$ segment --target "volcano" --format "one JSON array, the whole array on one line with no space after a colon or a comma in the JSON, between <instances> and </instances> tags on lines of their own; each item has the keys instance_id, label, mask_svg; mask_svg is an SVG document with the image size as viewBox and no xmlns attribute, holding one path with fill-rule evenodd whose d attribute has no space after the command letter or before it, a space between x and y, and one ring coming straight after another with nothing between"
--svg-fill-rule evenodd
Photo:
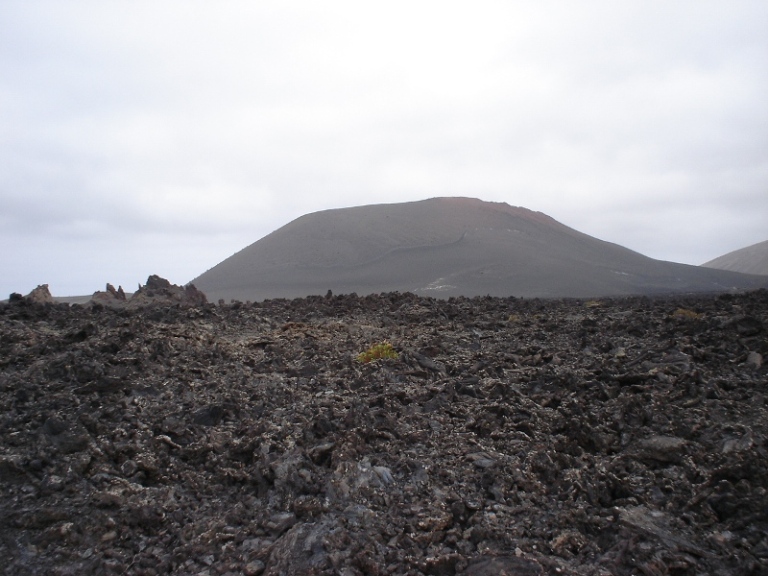
<instances>
[{"instance_id":1,"label":"volcano","mask_svg":"<svg viewBox=\"0 0 768 576\"><path fill-rule=\"evenodd\" d=\"M751 274L768 275L768 240L727 253L701 265L701 266Z\"/></svg>"},{"instance_id":2,"label":"volcano","mask_svg":"<svg viewBox=\"0 0 768 576\"><path fill-rule=\"evenodd\" d=\"M567 226L542 213L502 203L485 202L477 199L450 197L403 203L374 205L328 210L304 215L255 242L191 281L212 300L258 300L336 293L372 294L397 291L441 298L456 296L582 297L697 292L716 292L767 287L768 278L656 260L618 245L597 239Z\"/></svg>"}]
</instances>

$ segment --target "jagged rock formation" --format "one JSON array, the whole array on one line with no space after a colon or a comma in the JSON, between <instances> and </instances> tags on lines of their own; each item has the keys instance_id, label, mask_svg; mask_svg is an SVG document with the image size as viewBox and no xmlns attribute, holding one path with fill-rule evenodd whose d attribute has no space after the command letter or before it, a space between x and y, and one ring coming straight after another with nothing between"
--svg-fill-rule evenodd
<instances>
[{"instance_id":1,"label":"jagged rock formation","mask_svg":"<svg viewBox=\"0 0 768 576\"><path fill-rule=\"evenodd\" d=\"M37 304L53 304L54 300L49 290L48 284L42 284L44 285L39 285L23 298L30 303Z\"/></svg>"},{"instance_id":2,"label":"jagged rock formation","mask_svg":"<svg viewBox=\"0 0 768 576\"><path fill-rule=\"evenodd\" d=\"M98 291L94 293L91 299L92 303L98 303L104 305L118 305L125 304L127 301L126 295L121 285L116 291L113 285L107 283L105 291Z\"/></svg>"},{"instance_id":3,"label":"jagged rock formation","mask_svg":"<svg viewBox=\"0 0 768 576\"><path fill-rule=\"evenodd\" d=\"M0 550L4 561L0 573L14 576L91 574L328 575L400 574L413 576L568 575L755 575L768 573L768 405L766 395L768 340L768 291L715 297L635 298L590 301L487 298L439 300L398 293L366 296L333 296L227 305L116 307L36 304L24 299L0 305ZM388 341L398 357L366 363L357 361L361 351ZM170 287L154 279L143 292L165 294Z\"/></svg>"},{"instance_id":4,"label":"jagged rock formation","mask_svg":"<svg viewBox=\"0 0 768 576\"><path fill-rule=\"evenodd\" d=\"M171 284L168 280L162 278L156 275L151 275L144 286L139 286L139 288L133 295L129 301L130 306L140 306L161 303L176 303L191 306L199 306L207 303L206 295L200 292L192 283L184 287Z\"/></svg>"},{"instance_id":5,"label":"jagged rock formation","mask_svg":"<svg viewBox=\"0 0 768 576\"><path fill-rule=\"evenodd\" d=\"M135 308L152 305L158 305L179 304L187 306L199 306L207 303L207 297L192 284L184 287L172 284L167 280L156 275L151 275L144 286L140 285L137 291L127 298L121 286L116 290L111 284L107 284L104 292L96 291L91 300L91 304L98 304L110 306Z\"/></svg>"}]
</instances>

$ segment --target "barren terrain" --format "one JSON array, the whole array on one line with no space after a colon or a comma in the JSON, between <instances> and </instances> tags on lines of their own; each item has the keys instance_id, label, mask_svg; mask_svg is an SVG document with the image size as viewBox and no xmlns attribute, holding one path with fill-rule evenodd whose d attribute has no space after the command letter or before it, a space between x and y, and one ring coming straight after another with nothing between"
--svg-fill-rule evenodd
<instances>
[{"instance_id":1,"label":"barren terrain","mask_svg":"<svg viewBox=\"0 0 768 576\"><path fill-rule=\"evenodd\" d=\"M580 297L685 293L707 293L768 288L768 277L656 260L623 247L577 231L544 214L520 207L468 198L433 198L423 201L375 205L321 211L302 216L238 252L191 281L213 301L224 300L258 301L279 297L295 298L332 292L364 295L396 291L440 298L464 296L535 297Z\"/></svg>"},{"instance_id":2,"label":"barren terrain","mask_svg":"<svg viewBox=\"0 0 768 576\"><path fill-rule=\"evenodd\" d=\"M438 300L406 294L316 297L255 303L135 306L36 304L18 298L0 306L0 547L4 563L0 572L13 576L39 574L234 574L589 575L755 575L768 573L768 375L763 360L768 352L768 291L738 295L580 300L486 298ZM381 341L391 343L399 357L362 364L357 355Z\"/></svg>"},{"instance_id":3,"label":"barren terrain","mask_svg":"<svg viewBox=\"0 0 768 576\"><path fill-rule=\"evenodd\" d=\"M702 266L750 274L764 275L768 275L768 240L739 249L721 256L703 264Z\"/></svg>"}]
</instances>

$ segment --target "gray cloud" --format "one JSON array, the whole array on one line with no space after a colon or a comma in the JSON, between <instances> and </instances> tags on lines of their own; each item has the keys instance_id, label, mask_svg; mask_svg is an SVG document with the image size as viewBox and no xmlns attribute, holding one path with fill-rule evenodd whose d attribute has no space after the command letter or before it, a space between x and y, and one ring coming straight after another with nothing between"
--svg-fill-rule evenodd
<instances>
[{"instance_id":1,"label":"gray cloud","mask_svg":"<svg viewBox=\"0 0 768 576\"><path fill-rule=\"evenodd\" d=\"M396 2L377 6L351 2L291 3L289 7L246 2L217 5L183 2L67 3L7 0L0 7L0 192L4 274L0 294L28 289L47 281L55 293L91 292L109 281L130 286L156 272L184 283L219 261L305 212L360 204L414 200L437 195L466 195L538 209L577 229L658 258L698 264L730 250L766 239L768 224L768 43L768 7L762 2L550 2L535 3L481 2L471 5Z\"/></svg>"}]
</instances>

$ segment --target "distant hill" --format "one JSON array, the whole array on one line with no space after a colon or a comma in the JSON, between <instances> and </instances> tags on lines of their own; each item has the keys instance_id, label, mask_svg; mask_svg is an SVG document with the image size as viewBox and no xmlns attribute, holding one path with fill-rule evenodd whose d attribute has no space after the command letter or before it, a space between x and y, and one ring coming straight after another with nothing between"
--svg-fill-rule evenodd
<instances>
[{"instance_id":1,"label":"distant hill","mask_svg":"<svg viewBox=\"0 0 768 576\"><path fill-rule=\"evenodd\" d=\"M768 240L767 240L723 255L703 264L704 267L733 271L749 274L768 275Z\"/></svg>"},{"instance_id":2,"label":"distant hill","mask_svg":"<svg viewBox=\"0 0 768 576\"><path fill-rule=\"evenodd\" d=\"M234 299L255 301L270 298L321 295L327 292L363 294L392 291L409 292L438 297L487 295L537 297L575 297L682 292L715 292L768 286L768 279L731 272L654 260L623 247L591 237L566 226L544 214L509 205L466 198L435 198L423 201L328 210L302 216L252 244L191 281L213 301Z\"/></svg>"}]
</instances>

